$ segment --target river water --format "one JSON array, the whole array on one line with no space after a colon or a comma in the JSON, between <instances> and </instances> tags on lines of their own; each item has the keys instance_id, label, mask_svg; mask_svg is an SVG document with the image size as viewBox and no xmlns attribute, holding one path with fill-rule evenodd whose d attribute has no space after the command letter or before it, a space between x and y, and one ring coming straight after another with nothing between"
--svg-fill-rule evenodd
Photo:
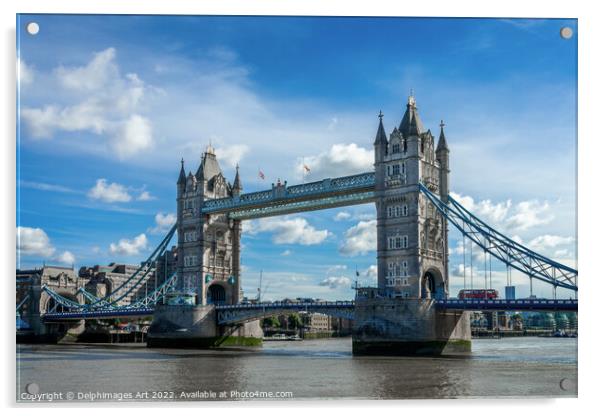
<instances>
[{"instance_id":1,"label":"river water","mask_svg":"<svg viewBox=\"0 0 602 416\"><path fill-rule=\"evenodd\" d=\"M17 400L67 400L94 401L168 400L271 399L285 397L296 399L379 399L485 397L575 397L577 393L577 339L524 337L526 338L474 339L472 355L460 358L353 357L351 353L351 338L340 338L300 341L272 341L257 349L199 350L149 349L141 345L17 345ZM52 397L42 393L53 393Z\"/></svg>"}]
</instances>

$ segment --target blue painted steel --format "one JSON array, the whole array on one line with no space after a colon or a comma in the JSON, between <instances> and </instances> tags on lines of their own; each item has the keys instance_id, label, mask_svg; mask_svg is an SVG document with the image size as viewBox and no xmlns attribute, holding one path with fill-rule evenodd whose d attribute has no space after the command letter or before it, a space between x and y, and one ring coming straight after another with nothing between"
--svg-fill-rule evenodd
<instances>
[{"instance_id":1,"label":"blue painted steel","mask_svg":"<svg viewBox=\"0 0 602 416\"><path fill-rule=\"evenodd\" d=\"M516 299L514 300L506 299L484 300L474 299L443 299L435 301L436 307L442 309L455 310L453 309L461 310L484 311L484 310L501 311L572 311L577 312L578 308L578 301L575 299L558 299L554 300L542 299Z\"/></svg>"},{"instance_id":2,"label":"blue painted steel","mask_svg":"<svg viewBox=\"0 0 602 416\"><path fill-rule=\"evenodd\" d=\"M275 185L269 190L243 194L236 196L205 201L202 208L202 213L209 214L227 213L231 219L246 219L285 214L286 213L328 208L372 201L374 196L375 175L373 171L365 173L332 179L328 178L321 181L287 187L287 183Z\"/></svg>"},{"instance_id":3,"label":"blue painted steel","mask_svg":"<svg viewBox=\"0 0 602 416\"><path fill-rule=\"evenodd\" d=\"M16 305L16 312L19 313L19 311L25 303L29 298L29 294L25 296L20 303Z\"/></svg>"},{"instance_id":4,"label":"blue painted steel","mask_svg":"<svg viewBox=\"0 0 602 416\"><path fill-rule=\"evenodd\" d=\"M225 325L254 320L282 313L299 312L317 312L353 320L355 301L336 301L338 302L272 303L226 305L219 305L215 307L218 314L218 324ZM554 300L540 299L498 300L454 299L434 300L436 308L444 310L491 311L578 311L578 299L560 299ZM139 307L137 308L116 308L104 310L78 311L54 313L47 313L43 316L44 322L56 322L68 320L95 319L109 319L121 317L146 316L153 315L154 307Z\"/></svg>"},{"instance_id":5,"label":"blue painted steel","mask_svg":"<svg viewBox=\"0 0 602 416\"><path fill-rule=\"evenodd\" d=\"M81 304L65 298L45 286L42 289L55 300L56 304L68 309L70 310L64 313L74 313L95 312L102 313L109 312L126 311L132 309L148 308L154 305L164 298L163 297L174 289L177 277L175 272L169 279L164 282L155 290L146 296L136 300L129 305L122 306L118 306L108 303L101 307L92 308L86 307L90 305Z\"/></svg>"},{"instance_id":6,"label":"blue painted steel","mask_svg":"<svg viewBox=\"0 0 602 416\"><path fill-rule=\"evenodd\" d=\"M97 319L110 319L122 317L136 317L151 316L154 311L154 307L142 307L140 308L117 308L105 310L77 311L71 312L47 313L42 316L43 322L56 322L68 320Z\"/></svg>"},{"instance_id":7,"label":"blue painted steel","mask_svg":"<svg viewBox=\"0 0 602 416\"><path fill-rule=\"evenodd\" d=\"M494 229L468 211L450 196L447 197L450 203L446 204L423 184L419 184L419 189L448 221L454 225L460 232L487 252L505 264L531 277L555 286L577 291L577 271L535 252L520 244Z\"/></svg>"},{"instance_id":8,"label":"blue painted steel","mask_svg":"<svg viewBox=\"0 0 602 416\"><path fill-rule=\"evenodd\" d=\"M65 308L72 309L105 309L113 307L118 307L117 303L135 290L138 290L144 279L151 271L154 271L157 259L164 253L178 226L174 225L162 241L152 253L146 261L125 281L104 298L98 298L86 291L77 291L82 294L92 303L87 303L81 304L72 300L65 298L46 286L41 288L54 299L56 303ZM115 294L125 287L128 289L118 295ZM129 287L125 286L130 282L135 282ZM168 280L173 283L173 277ZM137 277L141 272L141 276Z\"/></svg>"}]
</instances>

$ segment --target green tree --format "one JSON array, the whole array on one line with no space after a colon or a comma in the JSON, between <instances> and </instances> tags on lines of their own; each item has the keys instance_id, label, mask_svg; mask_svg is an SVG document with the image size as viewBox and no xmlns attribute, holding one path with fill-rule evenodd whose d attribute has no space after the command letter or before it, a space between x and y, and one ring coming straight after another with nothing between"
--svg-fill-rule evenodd
<instances>
[{"instance_id":1,"label":"green tree","mask_svg":"<svg viewBox=\"0 0 602 416\"><path fill-rule=\"evenodd\" d=\"M293 313L288 316L288 324L289 328L293 329L297 329L301 327L302 326L302 322L301 318L298 313Z\"/></svg>"},{"instance_id":2,"label":"green tree","mask_svg":"<svg viewBox=\"0 0 602 416\"><path fill-rule=\"evenodd\" d=\"M276 328L280 327L280 323L276 316L272 316L270 317L264 318L262 322L262 327Z\"/></svg>"}]
</instances>

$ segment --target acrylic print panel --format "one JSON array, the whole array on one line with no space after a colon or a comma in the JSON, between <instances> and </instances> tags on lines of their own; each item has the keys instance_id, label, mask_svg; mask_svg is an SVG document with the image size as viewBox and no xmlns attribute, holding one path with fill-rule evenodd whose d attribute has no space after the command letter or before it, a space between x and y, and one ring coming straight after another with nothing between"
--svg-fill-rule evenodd
<instances>
[{"instance_id":1,"label":"acrylic print panel","mask_svg":"<svg viewBox=\"0 0 602 416\"><path fill-rule=\"evenodd\" d=\"M313 398L380 399L498 397L575 397L577 393L576 146L577 20L513 19L61 15L18 15L17 225L17 401L291 400Z\"/></svg>"}]
</instances>

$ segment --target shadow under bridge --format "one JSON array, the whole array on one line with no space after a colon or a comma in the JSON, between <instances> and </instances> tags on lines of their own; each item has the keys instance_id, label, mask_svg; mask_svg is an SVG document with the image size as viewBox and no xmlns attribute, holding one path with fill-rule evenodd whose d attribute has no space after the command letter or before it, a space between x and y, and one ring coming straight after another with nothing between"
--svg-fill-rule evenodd
<instances>
[{"instance_id":1,"label":"shadow under bridge","mask_svg":"<svg viewBox=\"0 0 602 416\"><path fill-rule=\"evenodd\" d=\"M217 316L218 325L228 325L249 322L267 317L298 312L319 313L339 318L354 320L355 301L334 301L332 302L311 302L289 303L280 303L278 302L270 303L223 305L216 306Z\"/></svg>"}]
</instances>

